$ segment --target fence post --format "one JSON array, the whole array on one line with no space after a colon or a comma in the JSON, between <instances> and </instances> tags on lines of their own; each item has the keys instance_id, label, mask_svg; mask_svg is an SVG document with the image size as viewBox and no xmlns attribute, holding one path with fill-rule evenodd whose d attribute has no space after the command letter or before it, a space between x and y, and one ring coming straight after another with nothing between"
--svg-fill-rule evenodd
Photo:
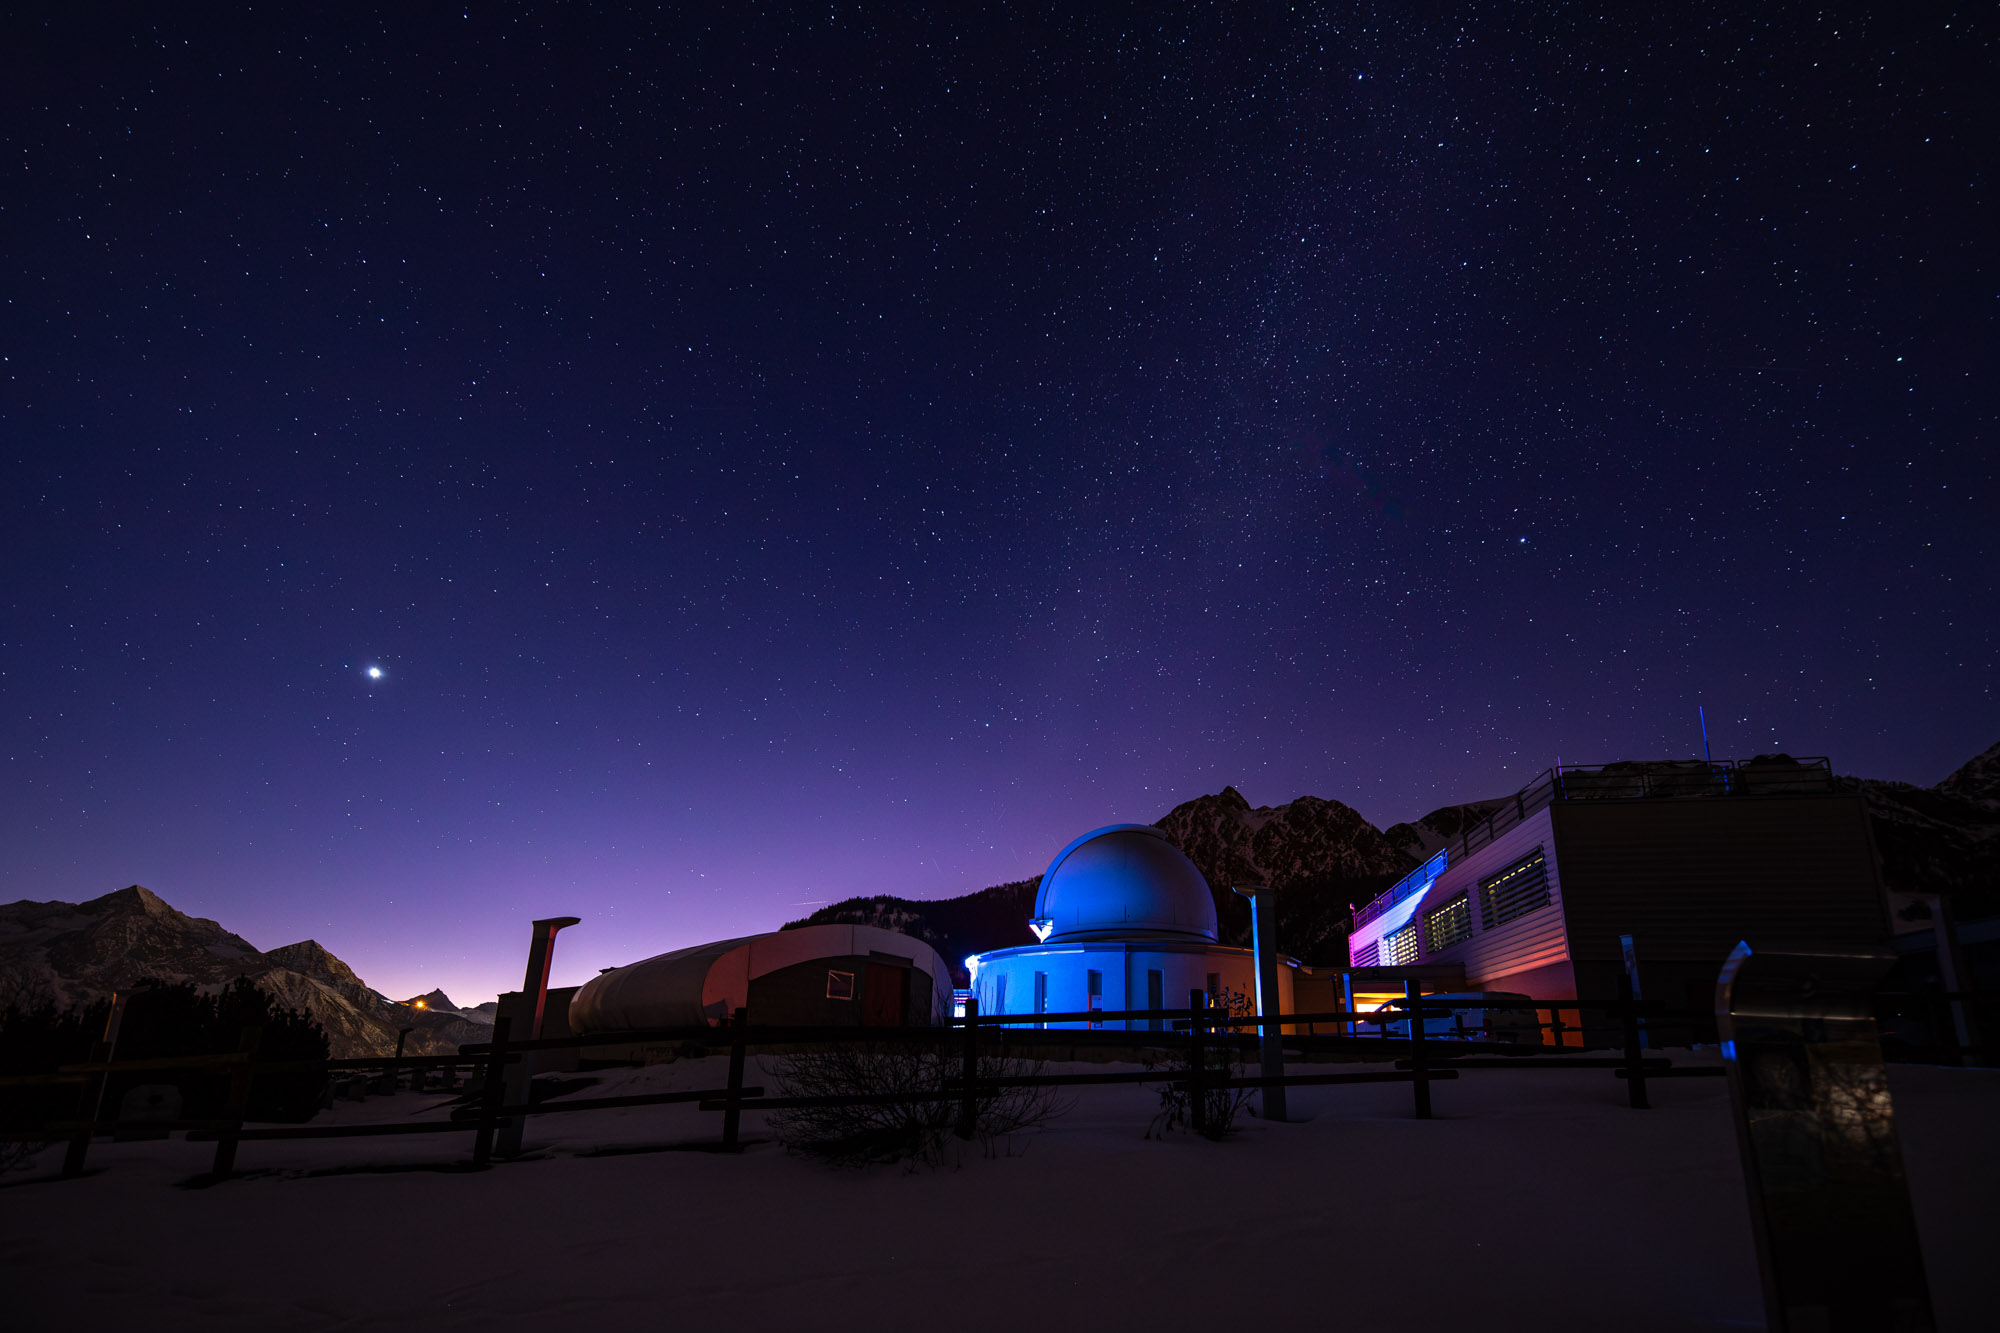
<instances>
[{"instance_id":1,"label":"fence post","mask_svg":"<svg viewBox=\"0 0 2000 1333\"><path fill-rule=\"evenodd\" d=\"M1206 991L1194 988L1189 994L1190 1022L1190 1064L1188 1082L1191 1126L1196 1133L1204 1133L1206 1128L1205 1075L1206 1053L1204 1035L1207 1000Z\"/></svg>"},{"instance_id":2,"label":"fence post","mask_svg":"<svg viewBox=\"0 0 2000 1333\"><path fill-rule=\"evenodd\" d=\"M224 1115L233 1127L225 1127L218 1138L211 1173L213 1179L219 1181L229 1178L233 1174L238 1143L237 1134L243 1126L254 1074L254 1062L247 1061L232 1068ZM247 1027L241 1030L238 1048L240 1052L253 1057L260 1043L261 1028Z\"/></svg>"},{"instance_id":3,"label":"fence post","mask_svg":"<svg viewBox=\"0 0 2000 1333\"><path fill-rule=\"evenodd\" d=\"M500 1110L504 1104L504 1078L511 1023L511 1017L500 1016L496 1019L486 1067L473 1159L474 1166L483 1167L489 1164Z\"/></svg>"},{"instance_id":4,"label":"fence post","mask_svg":"<svg viewBox=\"0 0 2000 1333\"><path fill-rule=\"evenodd\" d=\"M1629 1108L1634 1109L1649 1109L1650 1105L1645 1083L1640 1024L1630 976L1619 976L1618 983L1624 1038Z\"/></svg>"},{"instance_id":5,"label":"fence post","mask_svg":"<svg viewBox=\"0 0 2000 1333\"><path fill-rule=\"evenodd\" d=\"M1561 1018L1561 1009L1552 1006L1549 1010L1551 1017L1551 1022L1549 1026L1550 1040L1551 1044L1558 1047L1564 1045L1564 1033L1567 1026Z\"/></svg>"},{"instance_id":6,"label":"fence post","mask_svg":"<svg viewBox=\"0 0 2000 1333\"><path fill-rule=\"evenodd\" d=\"M1432 1111L1426 1057L1424 1022L1419 1003L1420 993L1419 983L1413 980L1405 980L1405 997L1410 1006L1409 1018L1411 1037L1411 1067L1416 1118L1432 1119Z\"/></svg>"},{"instance_id":7,"label":"fence post","mask_svg":"<svg viewBox=\"0 0 2000 1333\"><path fill-rule=\"evenodd\" d=\"M978 1047L977 1034L978 1000L974 997L968 997L965 1002L961 1100L957 1137L970 1140L976 1132L977 1106L975 1092Z\"/></svg>"},{"instance_id":8,"label":"fence post","mask_svg":"<svg viewBox=\"0 0 2000 1333\"><path fill-rule=\"evenodd\" d=\"M730 1152L739 1150L739 1134L746 1047L746 1007L737 1007L731 1017L731 1036L728 1079L723 1126L723 1147Z\"/></svg>"},{"instance_id":9,"label":"fence post","mask_svg":"<svg viewBox=\"0 0 2000 1333\"><path fill-rule=\"evenodd\" d=\"M91 1124L95 1119L95 1113L100 1104L109 1075L99 1071L91 1075L80 1088L77 1115L86 1125L73 1133L68 1142L61 1174L65 1179L82 1175L93 1131ZM92 1046L91 1063L108 1063L111 1049L109 1042L99 1041Z\"/></svg>"}]
</instances>

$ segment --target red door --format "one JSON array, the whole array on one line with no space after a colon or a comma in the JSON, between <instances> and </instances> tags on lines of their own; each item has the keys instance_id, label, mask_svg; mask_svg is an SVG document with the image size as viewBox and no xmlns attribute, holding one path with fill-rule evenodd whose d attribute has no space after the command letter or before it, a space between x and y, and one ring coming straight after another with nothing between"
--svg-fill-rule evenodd
<instances>
[{"instance_id":1,"label":"red door","mask_svg":"<svg viewBox=\"0 0 2000 1333\"><path fill-rule=\"evenodd\" d=\"M866 964L862 1012L862 1024L870 1026L901 1026L905 1024L909 973L909 969L873 962Z\"/></svg>"}]
</instances>

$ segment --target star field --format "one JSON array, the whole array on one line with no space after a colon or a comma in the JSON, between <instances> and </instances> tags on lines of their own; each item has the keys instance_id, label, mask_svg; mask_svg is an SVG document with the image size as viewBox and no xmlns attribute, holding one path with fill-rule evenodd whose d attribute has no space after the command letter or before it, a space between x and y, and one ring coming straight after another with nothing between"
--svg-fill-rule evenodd
<instances>
[{"instance_id":1,"label":"star field","mask_svg":"<svg viewBox=\"0 0 2000 1333\"><path fill-rule=\"evenodd\" d=\"M1995 738L1993 29L1982 11L1668 7L1640 13L1228 6L956 7L922 18L835 4L789 11L680 7L645 16L530 7L312 16L282 8L15 10L0 41L0 446L5 452L0 896L79 899L136 881L266 947L313 935L383 990L477 999L514 984L528 917L570 912L557 980L687 943L762 929L852 893L950 894L1032 874L1070 836L1235 783L1255 802L1335 796L1382 824L1516 787L1550 763L1699 753L1698 703L1720 754L1829 753L1842 771L1931 783Z\"/></svg>"}]
</instances>

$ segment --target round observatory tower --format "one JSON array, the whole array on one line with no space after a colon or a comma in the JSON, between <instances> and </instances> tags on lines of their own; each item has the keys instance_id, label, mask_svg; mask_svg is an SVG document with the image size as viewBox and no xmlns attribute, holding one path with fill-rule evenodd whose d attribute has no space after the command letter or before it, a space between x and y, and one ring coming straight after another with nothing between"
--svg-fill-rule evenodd
<instances>
[{"instance_id":1,"label":"round observatory tower","mask_svg":"<svg viewBox=\"0 0 2000 1333\"><path fill-rule=\"evenodd\" d=\"M1204 876L1158 828L1129 824L1096 829L1062 848L1042 876L1030 924L1040 943L974 955L966 960L981 1015L1020 1014L1035 1027L1161 1029L1167 1024L1159 1019L1047 1022L1026 1016L1070 1012L1185 1009L1191 989L1206 991L1215 1005L1256 994L1252 950L1219 946L1215 901ZM1291 1009L1291 967L1280 967L1280 1009Z\"/></svg>"}]
</instances>

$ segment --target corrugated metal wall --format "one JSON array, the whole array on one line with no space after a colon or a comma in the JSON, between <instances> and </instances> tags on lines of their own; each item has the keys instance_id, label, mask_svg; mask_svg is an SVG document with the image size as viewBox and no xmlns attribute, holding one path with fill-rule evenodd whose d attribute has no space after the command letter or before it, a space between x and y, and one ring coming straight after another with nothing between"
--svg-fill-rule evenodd
<instances>
[{"instance_id":1,"label":"corrugated metal wall","mask_svg":"<svg viewBox=\"0 0 2000 1333\"><path fill-rule=\"evenodd\" d=\"M1559 851L1572 957L1580 961L1614 962L1620 959L1619 934L1634 934L1641 961L1721 963L1739 939L1769 948L1873 945L1887 939L1886 913L1862 802L1856 795L1559 803L1549 810Z\"/></svg>"}]
</instances>

